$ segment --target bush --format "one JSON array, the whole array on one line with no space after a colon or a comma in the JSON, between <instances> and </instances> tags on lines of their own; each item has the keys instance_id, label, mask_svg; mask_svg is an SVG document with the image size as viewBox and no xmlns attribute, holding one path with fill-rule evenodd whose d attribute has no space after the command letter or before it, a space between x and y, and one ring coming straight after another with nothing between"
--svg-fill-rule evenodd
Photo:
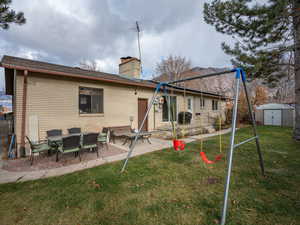
<instances>
[{"instance_id":1,"label":"bush","mask_svg":"<svg viewBox=\"0 0 300 225\"><path fill-rule=\"evenodd\" d=\"M232 122L232 107L228 108L225 110L225 124L231 124Z\"/></svg>"},{"instance_id":2,"label":"bush","mask_svg":"<svg viewBox=\"0 0 300 225\"><path fill-rule=\"evenodd\" d=\"M192 117L192 113L188 112L180 112L178 115L178 123L181 124L190 124L191 122Z\"/></svg>"},{"instance_id":3,"label":"bush","mask_svg":"<svg viewBox=\"0 0 300 225\"><path fill-rule=\"evenodd\" d=\"M216 118L215 118L214 122L214 126L215 130L218 130L216 131L220 130L220 119L221 121L221 129L228 128L228 126L222 118L218 117Z\"/></svg>"}]
</instances>

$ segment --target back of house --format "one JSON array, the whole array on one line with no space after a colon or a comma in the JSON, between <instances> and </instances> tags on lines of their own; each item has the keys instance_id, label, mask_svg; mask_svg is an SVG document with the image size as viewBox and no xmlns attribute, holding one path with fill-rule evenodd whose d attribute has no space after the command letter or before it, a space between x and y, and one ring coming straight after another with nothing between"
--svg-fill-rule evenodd
<instances>
[{"instance_id":1,"label":"back of house","mask_svg":"<svg viewBox=\"0 0 300 225\"><path fill-rule=\"evenodd\" d=\"M56 129L62 129L63 133L67 133L67 129L73 127L80 127L83 132L100 132L104 127L125 126L129 125L134 129L138 128L142 121L156 86L154 81L140 79L140 61L133 57L122 57L119 66L120 75L81 69L77 67L72 67L4 55L0 65L5 68L5 93L12 96L13 122L13 128L16 138L18 147L25 147L25 137L29 136L34 142L45 139L47 130ZM220 113L224 118L225 104L225 98L217 94L195 90L175 87L168 89L167 97L160 93L155 105L150 112L143 129L149 131L170 126L171 111L168 107L167 102L175 108L175 121L179 112L186 111L193 113L191 126L208 126L213 124Z\"/></svg>"}]
</instances>

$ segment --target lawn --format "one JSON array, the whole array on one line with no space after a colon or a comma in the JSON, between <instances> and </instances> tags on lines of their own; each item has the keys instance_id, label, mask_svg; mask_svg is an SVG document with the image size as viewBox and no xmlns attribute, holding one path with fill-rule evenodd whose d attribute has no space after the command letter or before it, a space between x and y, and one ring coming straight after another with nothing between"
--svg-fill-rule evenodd
<instances>
[{"instance_id":1,"label":"lawn","mask_svg":"<svg viewBox=\"0 0 300 225\"><path fill-rule=\"evenodd\" d=\"M168 225L187 224L193 225L200 224L217 224L220 215L223 193L226 163L222 160L210 167L205 166L199 158L199 143L195 142L187 145L185 152L178 152L168 149L133 158L129 162L127 172L120 174L122 162L118 162L58 177L27 182L0 185L0 225L22 224L26 225L69 224L91 225L95 224L104 225L108 224L119 225L131 224L147 225L170 224ZM232 179L227 224L234 225L293 225L300 224L300 144L291 139L292 130L288 128L274 127L258 127L266 169L266 177L261 176L254 142L246 144L236 150L234 155ZM218 152L218 137L206 141L204 146L209 158L213 158ZM237 140L243 140L250 136L251 128L242 128L237 133ZM224 150L228 149L229 135L224 136Z\"/></svg>"}]
</instances>

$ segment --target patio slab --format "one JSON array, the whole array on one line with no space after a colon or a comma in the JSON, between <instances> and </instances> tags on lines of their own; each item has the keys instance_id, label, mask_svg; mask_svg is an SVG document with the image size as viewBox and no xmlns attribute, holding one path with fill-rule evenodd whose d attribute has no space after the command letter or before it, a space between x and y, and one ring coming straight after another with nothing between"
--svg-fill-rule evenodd
<instances>
[{"instance_id":1,"label":"patio slab","mask_svg":"<svg viewBox=\"0 0 300 225\"><path fill-rule=\"evenodd\" d=\"M121 150L116 154L108 154L98 158L89 160L76 163L70 165L66 165L54 168L43 169L28 171L16 171L6 170L1 167L0 172L0 183L19 182L33 180L62 175L85 169L94 167L108 163L118 161L125 159L128 153L129 149L128 144L123 146L121 141L117 141L116 144L111 144L110 143L111 147ZM137 144L133 152L131 157L133 157L144 154L172 147L172 141L155 138L151 138L151 144L146 142L144 143L140 141ZM203 139L215 136L220 134L218 132L210 134L198 135L187 138L181 139L188 143L198 140ZM221 134L225 134L231 131L231 129L221 130ZM94 157L97 153L93 153Z\"/></svg>"},{"instance_id":2,"label":"patio slab","mask_svg":"<svg viewBox=\"0 0 300 225\"><path fill-rule=\"evenodd\" d=\"M15 160L8 160L2 161L3 165L2 164L2 169L13 172L28 171L28 172L35 171L47 170L57 168L61 168L75 164L80 163L79 157L74 157L74 154L59 154L59 160L60 161L56 162L56 154L53 154L49 157L46 151L44 154L39 155L35 157L33 165L31 166L28 158L22 158ZM101 148L99 150L99 157L104 158L111 156L118 155L122 153L126 153L126 151L121 149L116 146L112 146L110 145L108 150ZM88 163L97 159L97 153L94 151L89 151L87 150L81 153L81 163L83 164Z\"/></svg>"}]
</instances>

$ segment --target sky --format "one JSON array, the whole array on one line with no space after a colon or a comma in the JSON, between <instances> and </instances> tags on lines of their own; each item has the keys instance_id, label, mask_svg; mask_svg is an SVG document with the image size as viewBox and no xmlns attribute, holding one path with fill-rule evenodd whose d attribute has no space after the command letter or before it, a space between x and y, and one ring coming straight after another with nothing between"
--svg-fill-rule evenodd
<instances>
[{"instance_id":1,"label":"sky","mask_svg":"<svg viewBox=\"0 0 300 225\"><path fill-rule=\"evenodd\" d=\"M141 29L141 44L143 73L142 78L149 79L155 74L155 67L157 63L171 54L185 57L191 61L192 66L209 67L231 67L230 57L224 54L220 45L224 41L231 43L231 38L215 31L214 27L205 23L203 17L203 4L211 0L154 0L150 1L144 0L84 0L13 0L11 7L17 11L23 11L27 20L26 24L21 26L12 24L9 30L0 30L0 56L5 55L17 56L31 59L72 66L78 66L81 61L88 60L95 60L101 71L113 73L118 73L118 65L122 56L131 56L138 57L137 35L134 30L135 21L139 21ZM3 69L0 68L0 91L4 86Z\"/></svg>"}]
</instances>

